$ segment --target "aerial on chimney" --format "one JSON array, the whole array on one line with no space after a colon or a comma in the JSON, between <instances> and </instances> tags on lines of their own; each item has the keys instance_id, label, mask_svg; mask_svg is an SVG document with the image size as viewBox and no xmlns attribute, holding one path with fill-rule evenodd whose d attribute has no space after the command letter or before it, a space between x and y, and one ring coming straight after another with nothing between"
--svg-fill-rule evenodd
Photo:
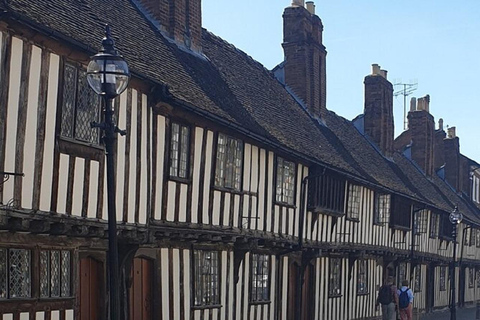
<instances>
[{"instance_id":1,"label":"aerial on chimney","mask_svg":"<svg viewBox=\"0 0 480 320\"><path fill-rule=\"evenodd\" d=\"M307 1L306 3L306 7L310 14L314 15L315 13L315 6L313 1Z\"/></svg>"}]
</instances>

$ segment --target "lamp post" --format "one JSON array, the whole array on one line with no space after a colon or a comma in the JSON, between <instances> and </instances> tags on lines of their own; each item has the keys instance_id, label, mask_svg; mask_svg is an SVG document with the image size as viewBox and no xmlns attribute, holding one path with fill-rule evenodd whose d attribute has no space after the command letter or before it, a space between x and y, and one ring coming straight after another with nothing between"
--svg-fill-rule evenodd
<instances>
[{"instance_id":1,"label":"lamp post","mask_svg":"<svg viewBox=\"0 0 480 320\"><path fill-rule=\"evenodd\" d=\"M449 215L449 219L452 225L453 251L452 262L450 270L450 279L451 295L450 318L452 320L456 320L456 304L455 285L455 281L456 259L456 251L457 225L462 221L463 217L462 213L458 209L456 205L454 209Z\"/></svg>"},{"instance_id":2,"label":"lamp post","mask_svg":"<svg viewBox=\"0 0 480 320\"><path fill-rule=\"evenodd\" d=\"M114 48L114 42L111 36L109 27L107 24L105 35L102 41L102 48L96 55L92 57L87 69L87 80L90 86L102 99L103 105L104 121L101 123L92 123L92 127L100 128L104 132L103 139L105 145L107 177L107 197L108 219L108 276L110 320L120 320L120 295L118 249L116 222L114 161L113 148L117 133L124 135L125 131L120 131L115 124L113 118L114 111L112 105L112 100L123 92L127 87L130 76L127 64Z\"/></svg>"}]
</instances>

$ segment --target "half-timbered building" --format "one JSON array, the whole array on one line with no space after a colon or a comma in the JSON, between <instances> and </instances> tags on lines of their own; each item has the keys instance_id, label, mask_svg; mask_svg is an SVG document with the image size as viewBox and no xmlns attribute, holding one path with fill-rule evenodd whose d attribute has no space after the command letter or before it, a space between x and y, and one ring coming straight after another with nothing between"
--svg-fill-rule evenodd
<instances>
[{"instance_id":1,"label":"half-timbered building","mask_svg":"<svg viewBox=\"0 0 480 320\"><path fill-rule=\"evenodd\" d=\"M458 229L457 301L463 305L480 299L480 233L478 164L460 154L457 136L435 127L426 96L409 113L409 129L395 140L393 135L392 88L385 71L375 64L365 80L364 112L350 122L326 108L326 49L322 42L323 25L312 3L296 0L283 12L285 61L271 71L232 45L201 27L201 0L81 0L9 0L0 2L0 170L4 175L0 190L0 319L104 319L108 317L106 167L101 133L89 125L101 117L100 100L87 85L85 69L91 55L96 53L106 23L111 26L116 45L133 71L128 89L114 101L116 124L128 134L115 140L115 181L123 319L238 319L359 319L379 317L375 304L377 292L386 276L409 280L415 293L414 308L422 313L449 306L449 270L453 245L449 214L456 206L465 216Z\"/></svg>"}]
</instances>

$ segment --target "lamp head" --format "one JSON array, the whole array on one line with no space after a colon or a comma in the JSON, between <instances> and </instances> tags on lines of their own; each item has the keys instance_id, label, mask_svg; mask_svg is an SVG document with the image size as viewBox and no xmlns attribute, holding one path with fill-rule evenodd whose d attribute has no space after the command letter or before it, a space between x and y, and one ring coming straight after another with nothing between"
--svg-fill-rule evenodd
<instances>
[{"instance_id":1,"label":"lamp head","mask_svg":"<svg viewBox=\"0 0 480 320\"><path fill-rule=\"evenodd\" d=\"M97 94L105 96L111 100L123 92L127 87L129 81L130 75L127 63L125 61L121 55L120 56L114 46L114 41L111 37L110 28L107 24L106 27L105 36L102 41L102 48L97 54L92 57L87 69L87 80L90 86Z\"/></svg>"},{"instance_id":2,"label":"lamp head","mask_svg":"<svg viewBox=\"0 0 480 320\"><path fill-rule=\"evenodd\" d=\"M454 225L458 224L462 221L463 217L462 213L459 211L457 206L455 206L454 210L450 213L449 218L450 222Z\"/></svg>"}]
</instances>

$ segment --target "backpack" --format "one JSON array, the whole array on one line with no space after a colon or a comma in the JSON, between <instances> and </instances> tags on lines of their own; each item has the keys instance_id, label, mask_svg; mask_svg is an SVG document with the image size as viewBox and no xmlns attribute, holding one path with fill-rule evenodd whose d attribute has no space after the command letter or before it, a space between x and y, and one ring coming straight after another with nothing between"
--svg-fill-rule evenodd
<instances>
[{"instance_id":1,"label":"backpack","mask_svg":"<svg viewBox=\"0 0 480 320\"><path fill-rule=\"evenodd\" d=\"M390 304L393 300L392 289L391 285L386 285L382 286L379 292L378 300L382 305L386 305Z\"/></svg>"},{"instance_id":2,"label":"backpack","mask_svg":"<svg viewBox=\"0 0 480 320\"><path fill-rule=\"evenodd\" d=\"M401 309L405 309L408 307L409 303L408 291L411 289L407 288L405 291L400 290L399 301L399 308Z\"/></svg>"}]
</instances>

